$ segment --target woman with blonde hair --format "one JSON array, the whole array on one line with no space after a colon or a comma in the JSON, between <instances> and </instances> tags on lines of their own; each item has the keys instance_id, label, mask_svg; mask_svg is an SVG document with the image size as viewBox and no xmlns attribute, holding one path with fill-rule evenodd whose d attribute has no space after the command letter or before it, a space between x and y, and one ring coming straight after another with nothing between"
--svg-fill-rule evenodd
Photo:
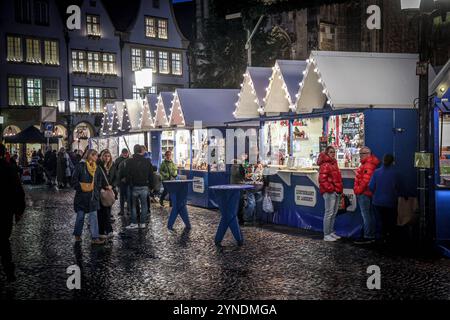
<instances>
[{"instance_id":1,"label":"woman with blonde hair","mask_svg":"<svg viewBox=\"0 0 450 320\"><path fill-rule=\"evenodd\" d=\"M113 162L111 152L107 149L101 150L100 156L97 162L98 166L100 170L102 181L102 185L107 186L103 189L113 188L115 179L116 181L115 174L116 170ZM99 234L100 238L104 239L109 237L110 238L115 235L111 224L111 207L105 207L100 201L100 206L97 212L99 230Z\"/></svg>"},{"instance_id":2,"label":"woman with blonde hair","mask_svg":"<svg viewBox=\"0 0 450 320\"><path fill-rule=\"evenodd\" d=\"M85 154L85 156L76 167L72 179L72 184L76 192L74 200L74 209L77 215L75 225L74 234L76 242L81 241L81 237L83 229L85 215L89 215L89 220L92 243L95 245L104 244L104 240L100 240L98 227L97 212L100 206L100 189L107 186L102 184L103 182L100 170L97 165L97 161L98 155L97 151L93 149L89 149Z\"/></svg>"}]
</instances>

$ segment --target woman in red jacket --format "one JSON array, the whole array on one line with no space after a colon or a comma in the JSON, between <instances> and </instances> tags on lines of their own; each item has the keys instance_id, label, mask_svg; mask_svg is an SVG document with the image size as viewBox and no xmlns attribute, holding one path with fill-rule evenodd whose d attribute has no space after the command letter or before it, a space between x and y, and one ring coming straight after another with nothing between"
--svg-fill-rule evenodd
<instances>
[{"instance_id":1,"label":"woman in red jacket","mask_svg":"<svg viewBox=\"0 0 450 320\"><path fill-rule=\"evenodd\" d=\"M362 147L359 152L360 156L360 162L361 164L357 170L354 185L354 192L357 197L363 221L364 229L364 237L354 243L360 244L373 243L375 240L376 226L375 215L372 206L372 193L369 188L369 183L373 174L380 162L371 152L371 150L367 147Z\"/></svg>"},{"instance_id":2,"label":"woman in red jacket","mask_svg":"<svg viewBox=\"0 0 450 320\"><path fill-rule=\"evenodd\" d=\"M324 241L337 241L340 237L334 232L334 225L339 203L339 196L343 191L343 186L341 174L336 159L336 152L333 146L328 146L323 153L320 154L317 164L320 166L319 173L319 180L320 192L323 196L325 205L325 210L323 223Z\"/></svg>"}]
</instances>

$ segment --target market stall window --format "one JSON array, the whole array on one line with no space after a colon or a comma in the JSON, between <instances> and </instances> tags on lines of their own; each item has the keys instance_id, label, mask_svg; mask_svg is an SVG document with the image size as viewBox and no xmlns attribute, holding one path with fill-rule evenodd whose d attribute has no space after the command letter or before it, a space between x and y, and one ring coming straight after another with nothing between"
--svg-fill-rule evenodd
<instances>
[{"instance_id":1,"label":"market stall window","mask_svg":"<svg viewBox=\"0 0 450 320\"><path fill-rule=\"evenodd\" d=\"M209 141L208 150L208 162L210 165L210 171L218 172L219 171L226 171L225 146L225 140L222 135L221 137L214 136L214 133L210 130L208 130Z\"/></svg>"},{"instance_id":2,"label":"market stall window","mask_svg":"<svg viewBox=\"0 0 450 320\"><path fill-rule=\"evenodd\" d=\"M208 148L208 144L207 129L194 129L192 136L192 153L193 157L192 166L192 170L207 171L208 169L207 156Z\"/></svg>"},{"instance_id":3,"label":"market stall window","mask_svg":"<svg viewBox=\"0 0 450 320\"><path fill-rule=\"evenodd\" d=\"M440 156L439 160L440 176L440 181L439 183L446 186L450 186L450 114L440 114L439 133L439 140Z\"/></svg>"},{"instance_id":4,"label":"market stall window","mask_svg":"<svg viewBox=\"0 0 450 320\"><path fill-rule=\"evenodd\" d=\"M169 131L163 131L161 137L161 143L162 155L164 155L166 151L172 151L173 153L175 137L175 132L172 130Z\"/></svg>"},{"instance_id":5,"label":"market stall window","mask_svg":"<svg viewBox=\"0 0 450 320\"><path fill-rule=\"evenodd\" d=\"M358 167L359 161L359 149L364 146L365 135L364 130L364 113L354 113L352 114L348 114L331 116L328 121L327 128L326 145L331 145L335 147L337 151L337 159L340 167L349 167L354 168Z\"/></svg>"},{"instance_id":6,"label":"market stall window","mask_svg":"<svg viewBox=\"0 0 450 320\"><path fill-rule=\"evenodd\" d=\"M293 157L289 159L288 166L294 166L298 168L312 168L317 161L317 158L320 152L320 139L323 134L323 119L319 116L318 118L302 119L294 120L292 124L292 129L293 151L292 153Z\"/></svg>"},{"instance_id":7,"label":"market stall window","mask_svg":"<svg viewBox=\"0 0 450 320\"><path fill-rule=\"evenodd\" d=\"M175 160L178 167L183 169L190 170L190 134L189 130L177 130L175 134Z\"/></svg>"},{"instance_id":8,"label":"market stall window","mask_svg":"<svg viewBox=\"0 0 450 320\"><path fill-rule=\"evenodd\" d=\"M263 127L264 137L264 145L261 146L262 151L261 154L265 163L271 165L277 165L284 166L286 158L288 154L289 136L289 120L284 120L282 121L274 121L266 122Z\"/></svg>"}]
</instances>

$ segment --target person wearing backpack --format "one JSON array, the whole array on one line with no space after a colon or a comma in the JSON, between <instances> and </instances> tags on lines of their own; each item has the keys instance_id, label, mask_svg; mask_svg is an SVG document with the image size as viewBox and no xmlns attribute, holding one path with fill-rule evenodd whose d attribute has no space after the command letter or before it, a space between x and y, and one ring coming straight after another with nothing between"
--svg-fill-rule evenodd
<instances>
[{"instance_id":1,"label":"person wearing backpack","mask_svg":"<svg viewBox=\"0 0 450 320\"><path fill-rule=\"evenodd\" d=\"M372 193L369 188L369 183L376 169L380 162L376 156L372 154L371 150L365 146L359 150L360 160L360 165L356 172L354 184L354 192L357 198L363 220L363 235L362 239L355 241L355 244L367 244L375 242L376 227L376 223L374 209L372 205Z\"/></svg>"},{"instance_id":2,"label":"person wearing backpack","mask_svg":"<svg viewBox=\"0 0 450 320\"><path fill-rule=\"evenodd\" d=\"M160 167L160 171L161 181L165 181L172 180L176 179L178 173L176 164L172 161L172 153L170 150L165 152L165 158L163 162L161 163ZM160 203L161 207L164 207L164 200L168 193L167 189L164 186L164 189L161 195L160 199Z\"/></svg>"}]
</instances>

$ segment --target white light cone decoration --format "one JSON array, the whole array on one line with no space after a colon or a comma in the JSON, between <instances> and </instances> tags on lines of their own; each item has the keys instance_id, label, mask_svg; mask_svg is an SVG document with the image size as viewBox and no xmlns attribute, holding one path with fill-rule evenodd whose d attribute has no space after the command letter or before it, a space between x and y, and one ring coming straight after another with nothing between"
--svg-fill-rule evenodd
<instances>
[{"instance_id":1,"label":"white light cone decoration","mask_svg":"<svg viewBox=\"0 0 450 320\"><path fill-rule=\"evenodd\" d=\"M126 108L127 111L126 116L124 113L124 120L127 116L128 117L129 123L129 129L133 131L138 131L141 129L140 126L140 120L142 113L143 106L142 104L142 100L135 100L127 99L125 100Z\"/></svg>"},{"instance_id":2,"label":"white light cone decoration","mask_svg":"<svg viewBox=\"0 0 450 320\"><path fill-rule=\"evenodd\" d=\"M140 126L142 130L147 130L155 127L154 126L153 120L151 114L150 107L147 101L148 100L144 100L143 109L141 115L140 122Z\"/></svg>"},{"instance_id":3,"label":"white light cone decoration","mask_svg":"<svg viewBox=\"0 0 450 320\"><path fill-rule=\"evenodd\" d=\"M177 96L176 92L174 98L172 102L171 112L169 118L169 125L172 126L184 127L185 126L185 122L181 104L181 102L178 95Z\"/></svg>"}]
</instances>

